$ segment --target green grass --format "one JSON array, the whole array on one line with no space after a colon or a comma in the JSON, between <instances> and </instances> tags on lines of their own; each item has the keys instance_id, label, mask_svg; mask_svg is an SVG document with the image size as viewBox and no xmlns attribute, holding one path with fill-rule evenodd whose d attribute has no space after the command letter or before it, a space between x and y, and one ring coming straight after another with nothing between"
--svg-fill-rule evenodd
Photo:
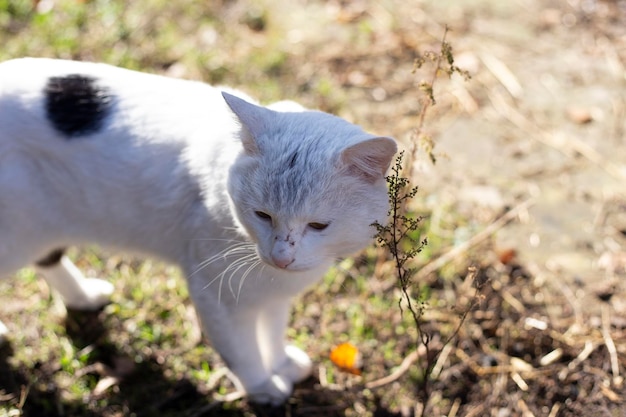
<instances>
[{"instance_id":1,"label":"green grass","mask_svg":"<svg viewBox=\"0 0 626 417\"><path fill-rule=\"evenodd\" d=\"M67 320L59 302L27 268L14 281L3 281L0 285L4 307L1 315L14 328L26 330L12 334L10 355L6 357L7 363L1 366L2 372L10 372L15 386L3 387L5 393L19 393L22 386L28 389L23 409L27 416L44 412L53 415L113 415L121 409L127 415L180 415L201 407L216 393L224 394L233 390L232 386L226 379L213 390L206 386L212 374L223 365L207 343L198 338L197 327L184 282L175 269L151 261L141 262L119 257L100 258L98 250L71 254L84 269L109 278L117 288L112 303L96 314L71 312ZM409 347L405 345L411 323L399 315L396 295L373 294L367 289L371 278L352 266L348 273L332 270L321 285L304 295L294 310L294 322L288 333L295 343L307 350L326 371L328 383L343 384L360 379L337 371L328 359L329 350L339 342L348 341L358 345L374 366L366 368L367 375L384 375L384 366L393 367ZM0 408L0 415L10 415L20 409L18 397L10 398ZM98 392L98 382L119 372L120 379L104 392ZM252 412L246 402L236 402L219 408L232 408L242 415ZM116 370L116 362L131 364L126 373Z\"/></svg>"}]
</instances>

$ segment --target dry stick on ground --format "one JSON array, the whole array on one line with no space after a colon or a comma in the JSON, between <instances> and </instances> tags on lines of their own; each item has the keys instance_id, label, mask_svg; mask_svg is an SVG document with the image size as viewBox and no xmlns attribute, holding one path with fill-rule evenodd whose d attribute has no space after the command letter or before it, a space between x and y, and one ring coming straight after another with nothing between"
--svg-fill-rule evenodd
<instances>
[{"instance_id":1,"label":"dry stick on ground","mask_svg":"<svg viewBox=\"0 0 626 417\"><path fill-rule=\"evenodd\" d=\"M394 372L389 375L379 379L366 383L365 387L369 389L377 388L388 384L397 380L409 370L411 366L419 357L418 350L413 350L410 354L406 356L398 368Z\"/></svg>"},{"instance_id":2,"label":"dry stick on ground","mask_svg":"<svg viewBox=\"0 0 626 417\"><path fill-rule=\"evenodd\" d=\"M416 274L414 278L417 281L421 280L442 267L460 255L487 238L503 227L519 215L523 211L529 208L534 202L534 198L529 198L516 206L504 214L480 232L475 235L471 238L460 245L455 247L443 255L421 268Z\"/></svg>"},{"instance_id":3,"label":"dry stick on ground","mask_svg":"<svg viewBox=\"0 0 626 417\"><path fill-rule=\"evenodd\" d=\"M613 384L618 387L622 385L623 378L619 374L619 365L616 347L610 333L610 308L607 302L602 304L602 335L608 352L610 357L611 369L613 377Z\"/></svg>"}]
</instances>

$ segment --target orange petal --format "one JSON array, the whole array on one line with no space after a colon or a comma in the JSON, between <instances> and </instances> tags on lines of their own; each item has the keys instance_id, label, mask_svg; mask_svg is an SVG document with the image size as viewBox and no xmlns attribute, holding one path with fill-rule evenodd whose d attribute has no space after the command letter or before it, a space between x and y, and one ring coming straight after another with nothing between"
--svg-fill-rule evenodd
<instances>
[{"instance_id":1,"label":"orange petal","mask_svg":"<svg viewBox=\"0 0 626 417\"><path fill-rule=\"evenodd\" d=\"M340 370L357 375L361 375L362 360L361 355L357 347L347 342L335 347L330 353L330 359Z\"/></svg>"}]
</instances>

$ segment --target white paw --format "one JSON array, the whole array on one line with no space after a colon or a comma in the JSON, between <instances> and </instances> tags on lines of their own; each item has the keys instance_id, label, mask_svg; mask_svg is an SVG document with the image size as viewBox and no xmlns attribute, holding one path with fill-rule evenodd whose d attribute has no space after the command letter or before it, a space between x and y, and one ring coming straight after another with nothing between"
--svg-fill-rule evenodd
<instances>
[{"instance_id":1,"label":"white paw","mask_svg":"<svg viewBox=\"0 0 626 417\"><path fill-rule=\"evenodd\" d=\"M110 298L114 290L114 286L107 281L96 278L86 278L81 283L82 294L74 299L65 299L64 302L67 307L78 310L97 310L110 302Z\"/></svg>"},{"instance_id":2,"label":"white paw","mask_svg":"<svg viewBox=\"0 0 626 417\"><path fill-rule=\"evenodd\" d=\"M312 363L308 355L300 349L292 345L289 345L284 349L287 356L287 361L280 366L275 371L275 373L285 378L293 383L297 383L305 379L312 374Z\"/></svg>"},{"instance_id":3,"label":"white paw","mask_svg":"<svg viewBox=\"0 0 626 417\"><path fill-rule=\"evenodd\" d=\"M6 337L8 333L8 329L0 320L0 346L1 346L5 343L7 339Z\"/></svg>"},{"instance_id":4,"label":"white paw","mask_svg":"<svg viewBox=\"0 0 626 417\"><path fill-rule=\"evenodd\" d=\"M246 393L250 401L260 404L269 404L275 406L283 404L290 396L293 390L293 383L280 375L275 375L261 384L246 390Z\"/></svg>"}]
</instances>

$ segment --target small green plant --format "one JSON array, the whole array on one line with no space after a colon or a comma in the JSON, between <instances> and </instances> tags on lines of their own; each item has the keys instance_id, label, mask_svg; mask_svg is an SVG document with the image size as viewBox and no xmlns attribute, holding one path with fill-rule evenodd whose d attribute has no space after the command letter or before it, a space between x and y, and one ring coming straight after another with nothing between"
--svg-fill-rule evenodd
<instances>
[{"instance_id":1,"label":"small green plant","mask_svg":"<svg viewBox=\"0 0 626 417\"><path fill-rule=\"evenodd\" d=\"M395 164L391 167L392 175L386 176L390 205L389 215L390 221L388 225L374 224L377 230L376 238L378 243L389 251L393 259L397 278L408 308L415 320L419 331L421 308L415 309L410 295L411 279L417 270L410 265L410 261L418 254L427 243L427 238L417 241L413 236L418 232L421 218L407 214L406 203L415 197L418 191L418 187L410 187L410 180L402 175L404 150L396 157Z\"/></svg>"},{"instance_id":2,"label":"small green plant","mask_svg":"<svg viewBox=\"0 0 626 417\"><path fill-rule=\"evenodd\" d=\"M423 318L425 310L428 306L428 288L412 279L418 270L414 259L428 243L427 238L421 238L420 217L411 212L409 204L418 192L418 187L410 185L413 174L412 164L420 149L426 153L433 164L437 161L434 151L435 144L430 134L426 133L424 129L427 111L435 104L434 84L441 73L451 76L456 72L468 80L469 75L454 64L454 59L451 45L445 40L448 30L446 26L438 52L428 51L415 60L413 73L428 63L435 65L432 77L429 81L420 81L418 85L422 94L420 101L422 105L417 124L411 136L408 160L403 150L397 157L391 169L391 175L386 177L390 204L389 223L384 225L375 222L377 242L388 251L394 263L397 280L401 295L399 305L402 312L406 309L410 312L417 334L415 353L421 345L424 351L419 367L418 390L421 402L421 416L425 415L430 398L432 380L437 376L432 374L442 349L452 341L458 333L467 315L477 302L478 292L460 315L458 324L443 342L442 346L435 352L431 345L432 337ZM474 271L470 270L470 279L473 279ZM418 360L418 355L414 353L412 357Z\"/></svg>"}]
</instances>

